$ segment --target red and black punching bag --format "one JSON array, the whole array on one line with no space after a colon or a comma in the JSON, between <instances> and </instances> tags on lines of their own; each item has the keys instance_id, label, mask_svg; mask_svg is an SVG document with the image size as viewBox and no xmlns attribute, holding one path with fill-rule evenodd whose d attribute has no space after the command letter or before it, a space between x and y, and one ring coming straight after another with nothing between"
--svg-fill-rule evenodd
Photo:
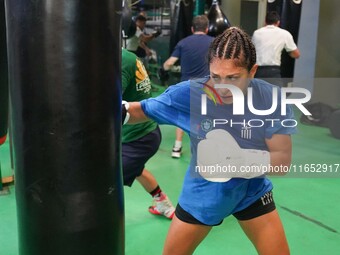
<instances>
[{"instance_id":1,"label":"red and black punching bag","mask_svg":"<svg viewBox=\"0 0 340 255\"><path fill-rule=\"evenodd\" d=\"M8 72L7 57L6 34L5 11L4 0L0 0L0 145L4 143L6 139L8 127ZM1 178L0 181L1 183Z\"/></svg>"},{"instance_id":2,"label":"red and black punching bag","mask_svg":"<svg viewBox=\"0 0 340 255\"><path fill-rule=\"evenodd\" d=\"M60 0L54 1L38 0L32 1L6 0L7 37L10 93L12 112L12 122L16 187L19 251L19 255L120 255L124 254L124 208L122 178L120 161L121 105L121 1L113 0L89 1Z\"/></svg>"},{"instance_id":3,"label":"red and black punching bag","mask_svg":"<svg viewBox=\"0 0 340 255\"><path fill-rule=\"evenodd\" d=\"M228 28L231 26L231 25L225 14L222 11L217 0L213 0L213 1L208 13L209 24L208 35L216 37L217 36L222 33Z\"/></svg>"}]
</instances>

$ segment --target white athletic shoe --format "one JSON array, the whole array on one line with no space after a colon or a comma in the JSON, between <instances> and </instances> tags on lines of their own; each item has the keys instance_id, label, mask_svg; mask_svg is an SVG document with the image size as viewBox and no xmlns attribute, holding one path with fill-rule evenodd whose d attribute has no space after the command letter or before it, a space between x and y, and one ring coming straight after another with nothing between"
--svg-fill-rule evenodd
<instances>
[{"instance_id":1,"label":"white athletic shoe","mask_svg":"<svg viewBox=\"0 0 340 255\"><path fill-rule=\"evenodd\" d=\"M162 192L160 196L155 198L154 197L153 205L149 207L149 212L156 215L162 215L166 217L167 218L172 219L174 214L175 209L172 204L168 197Z\"/></svg>"},{"instance_id":2,"label":"white athletic shoe","mask_svg":"<svg viewBox=\"0 0 340 255\"><path fill-rule=\"evenodd\" d=\"M178 148L173 147L171 156L174 158L180 158L182 153L182 147Z\"/></svg>"}]
</instances>

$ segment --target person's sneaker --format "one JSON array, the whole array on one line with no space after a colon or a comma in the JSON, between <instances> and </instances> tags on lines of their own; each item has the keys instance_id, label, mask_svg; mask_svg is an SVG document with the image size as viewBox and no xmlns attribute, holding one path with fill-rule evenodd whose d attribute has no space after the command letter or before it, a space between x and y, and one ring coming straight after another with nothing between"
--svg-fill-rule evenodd
<instances>
[{"instance_id":1,"label":"person's sneaker","mask_svg":"<svg viewBox=\"0 0 340 255\"><path fill-rule=\"evenodd\" d=\"M170 219L172 219L174 214L175 209L172 204L168 197L162 192L160 196L156 198L154 198L153 205L149 207L149 212L156 215L162 215Z\"/></svg>"},{"instance_id":2,"label":"person's sneaker","mask_svg":"<svg viewBox=\"0 0 340 255\"><path fill-rule=\"evenodd\" d=\"M174 158L180 158L181 156L182 151L182 147L179 148L173 147L171 156Z\"/></svg>"}]
</instances>

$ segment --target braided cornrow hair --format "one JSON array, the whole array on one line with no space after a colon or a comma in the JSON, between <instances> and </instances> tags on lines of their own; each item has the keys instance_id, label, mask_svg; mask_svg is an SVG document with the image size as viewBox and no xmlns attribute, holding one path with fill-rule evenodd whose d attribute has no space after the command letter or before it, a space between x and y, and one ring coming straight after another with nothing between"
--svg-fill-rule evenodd
<instances>
[{"instance_id":1,"label":"braided cornrow hair","mask_svg":"<svg viewBox=\"0 0 340 255\"><path fill-rule=\"evenodd\" d=\"M245 31L239 28L235 27L230 27L221 34L214 39L209 48L208 61L210 64L214 58L225 59L235 59L235 65L246 68L249 72L256 62L256 53L255 48L250 38Z\"/></svg>"}]
</instances>

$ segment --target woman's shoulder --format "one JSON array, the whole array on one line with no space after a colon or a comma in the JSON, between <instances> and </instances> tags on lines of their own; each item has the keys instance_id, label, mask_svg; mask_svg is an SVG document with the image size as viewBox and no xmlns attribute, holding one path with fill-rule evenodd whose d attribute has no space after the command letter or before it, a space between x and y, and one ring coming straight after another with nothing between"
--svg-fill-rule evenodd
<instances>
[{"instance_id":1,"label":"woman's shoulder","mask_svg":"<svg viewBox=\"0 0 340 255\"><path fill-rule=\"evenodd\" d=\"M250 85L249 87L253 88L253 89L263 93L272 93L273 88L275 88L279 89L279 87L268 82L263 80L254 78L254 79L251 80Z\"/></svg>"},{"instance_id":2,"label":"woman's shoulder","mask_svg":"<svg viewBox=\"0 0 340 255\"><path fill-rule=\"evenodd\" d=\"M281 91L280 87L272 84L266 81L259 79L252 79L250 84L249 87L252 88L252 94L254 102L256 102L267 107L272 104L272 101L274 96L278 99L281 95L280 96ZM278 94L276 94L274 90L276 90Z\"/></svg>"}]
</instances>

